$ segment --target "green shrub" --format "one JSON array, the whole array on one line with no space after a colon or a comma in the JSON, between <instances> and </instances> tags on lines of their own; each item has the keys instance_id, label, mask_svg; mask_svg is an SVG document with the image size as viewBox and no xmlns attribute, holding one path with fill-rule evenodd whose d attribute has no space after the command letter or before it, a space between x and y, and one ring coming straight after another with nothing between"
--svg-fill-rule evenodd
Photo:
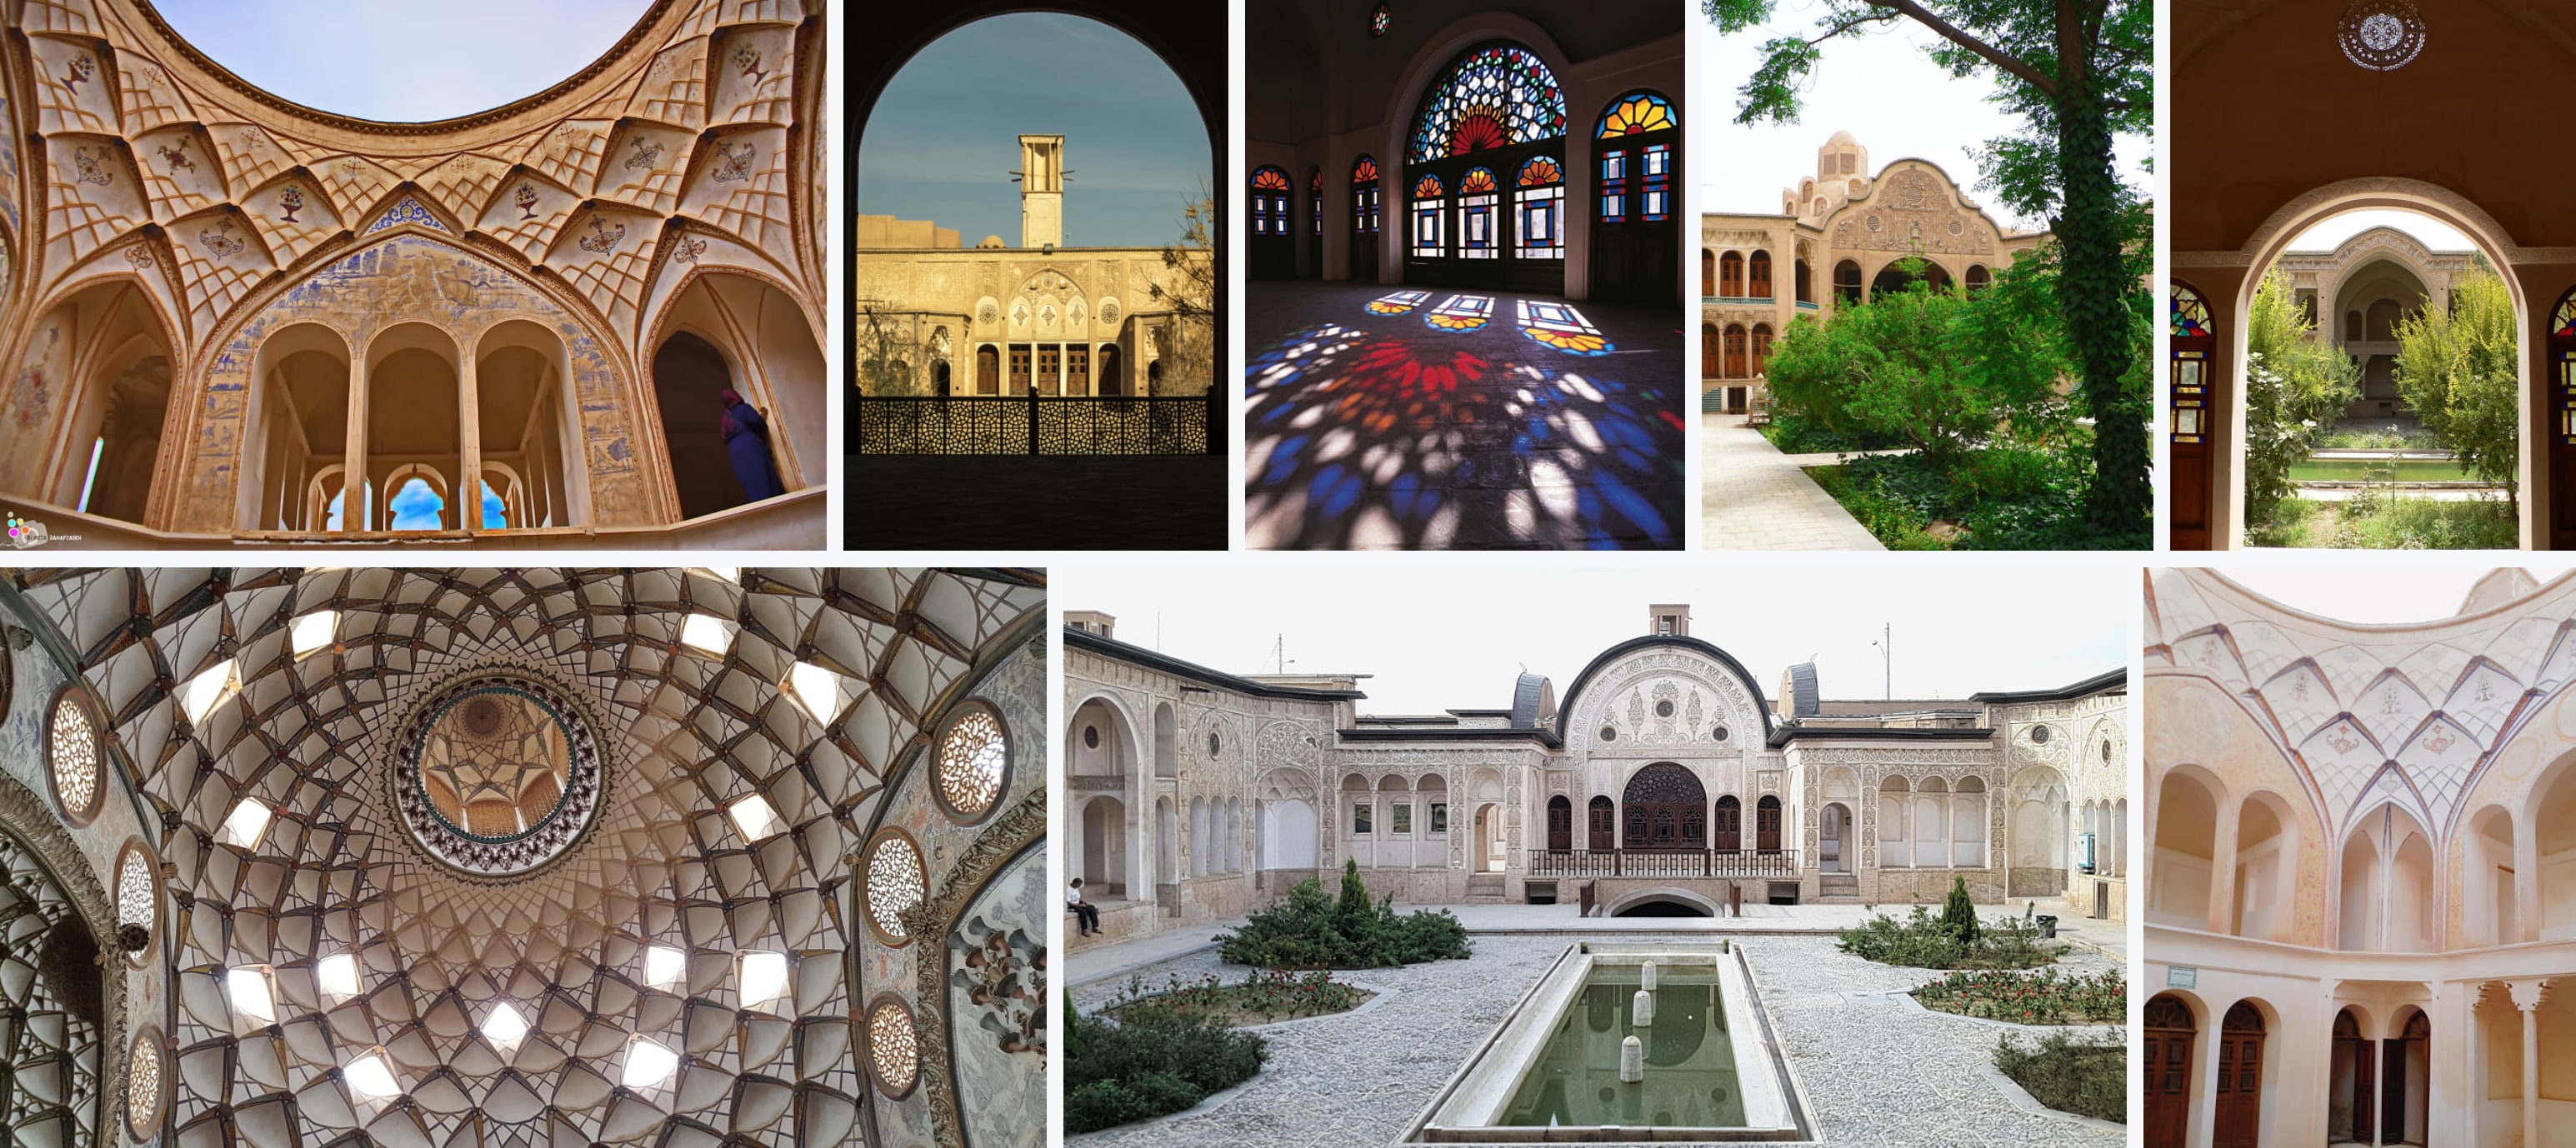
<instances>
[{"instance_id":1,"label":"green shrub","mask_svg":"<svg viewBox=\"0 0 2576 1148\"><path fill-rule=\"evenodd\" d=\"M1471 956L1471 949L1463 925L1445 909L1398 914L1391 908L1391 896L1372 903L1353 863L1347 861L1338 899L1326 897L1319 880L1310 879L1297 885L1282 902L1250 915L1243 927L1216 936L1224 962L1268 968L1317 969L1378 968Z\"/></svg>"},{"instance_id":2,"label":"green shrub","mask_svg":"<svg viewBox=\"0 0 2576 1148\"><path fill-rule=\"evenodd\" d=\"M1772 422L1758 429L1772 445L1785 454L1837 453L1897 449L1909 445L1902 437L1858 428L1836 429L1817 416L1802 411L1774 409Z\"/></svg>"},{"instance_id":3,"label":"green shrub","mask_svg":"<svg viewBox=\"0 0 2576 1148\"><path fill-rule=\"evenodd\" d=\"M2107 1038L2080 1038L2072 1033L2062 1031L2045 1034L2027 1049L2009 1032L2001 1038L1992 1060L1995 1066L2044 1105L2054 1109L2118 1123L2126 1123L2125 1049L2123 1039L2115 1034Z\"/></svg>"},{"instance_id":4,"label":"green shrub","mask_svg":"<svg viewBox=\"0 0 2576 1148\"><path fill-rule=\"evenodd\" d=\"M1942 926L1966 946L1974 947L1979 937L1979 926L1974 904L1965 886L1963 876L1954 875L1953 885L1945 900L1942 916Z\"/></svg>"},{"instance_id":5,"label":"green shrub","mask_svg":"<svg viewBox=\"0 0 2576 1148\"><path fill-rule=\"evenodd\" d=\"M1147 1000L1124 1006L1115 1022L1098 1014L1075 1014L1068 1034L1071 1053L1065 1067L1065 1121L1070 1132L1092 1131L1187 1109L1211 1094L1247 1080L1258 1072L1265 1055L1265 1043L1259 1035L1233 1030L1222 1019Z\"/></svg>"},{"instance_id":6,"label":"green shrub","mask_svg":"<svg viewBox=\"0 0 2576 1148\"><path fill-rule=\"evenodd\" d=\"M2066 975L2051 968L2034 974L1998 970L1958 971L1914 990L1913 995L1928 1008L1974 1017L2038 1025L2101 1023L2118 1024L2126 1017L2126 981L2119 971Z\"/></svg>"},{"instance_id":7,"label":"green shrub","mask_svg":"<svg viewBox=\"0 0 2576 1148\"><path fill-rule=\"evenodd\" d=\"M1881 912L1875 913L1858 926L1840 931L1838 949L1883 964L1936 969L1998 969L2025 968L2053 964L2067 946L2041 943L2034 923L2008 916L1980 923L1974 941L1963 940L1944 914L1936 917L1926 906L1916 905L1902 921Z\"/></svg>"},{"instance_id":8,"label":"green shrub","mask_svg":"<svg viewBox=\"0 0 2576 1148\"><path fill-rule=\"evenodd\" d=\"M1172 974L1163 989L1148 995L1141 978L1132 978L1120 997L1100 1011L1123 1018L1129 1010L1144 1007L1168 1008L1199 1016L1213 1016L1230 1025L1261 1023L1350 1011L1374 995L1356 986L1334 980L1329 970L1295 971L1249 969L1241 984L1227 984L1211 973L1189 983Z\"/></svg>"},{"instance_id":9,"label":"green shrub","mask_svg":"<svg viewBox=\"0 0 2576 1148\"><path fill-rule=\"evenodd\" d=\"M2446 501L2381 494L2365 486L2339 508L2335 528L2327 544L2336 548L2389 549L2510 549L2519 546L2519 525L2513 504L2499 500Z\"/></svg>"}]
</instances>

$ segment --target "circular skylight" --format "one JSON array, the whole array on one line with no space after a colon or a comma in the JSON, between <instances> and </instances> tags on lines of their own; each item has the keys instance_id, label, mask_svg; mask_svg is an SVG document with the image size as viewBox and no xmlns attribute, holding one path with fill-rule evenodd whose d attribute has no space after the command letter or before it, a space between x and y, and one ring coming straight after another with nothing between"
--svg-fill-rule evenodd
<instances>
[{"instance_id":1,"label":"circular skylight","mask_svg":"<svg viewBox=\"0 0 2576 1148\"><path fill-rule=\"evenodd\" d=\"M218 65L276 97L331 114L385 122L430 122L468 116L534 96L580 73L612 49L652 7L651 0L553 0L539 5L517 0L446 0L438 4L302 4L271 0L154 0L153 6L170 28ZM399 61L439 60L435 67L395 66Z\"/></svg>"},{"instance_id":2,"label":"circular skylight","mask_svg":"<svg viewBox=\"0 0 2576 1148\"><path fill-rule=\"evenodd\" d=\"M414 839L443 861L477 874L504 875L526 872L558 856L579 838L597 804L599 773L597 746L567 698L542 682L509 674L484 674L451 684L418 709L399 736L395 798Z\"/></svg>"}]
</instances>

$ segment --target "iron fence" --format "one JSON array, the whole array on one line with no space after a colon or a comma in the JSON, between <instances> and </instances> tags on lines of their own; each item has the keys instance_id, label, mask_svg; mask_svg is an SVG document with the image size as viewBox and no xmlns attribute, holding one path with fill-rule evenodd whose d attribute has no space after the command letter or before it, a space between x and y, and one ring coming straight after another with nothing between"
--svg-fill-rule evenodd
<instances>
[{"instance_id":1,"label":"iron fence","mask_svg":"<svg viewBox=\"0 0 2576 1148\"><path fill-rule=\"evenodd\" d=\"M1153 397L976 396L972 397L852 397L855 452L867 455L1192 455L1216 453L1222 449L1223 434L1211 434L1211 427L1222 427L1222 391L1205 396Z\"/></svg>"},{"instance_id":2,"label":"iron fence","mask_svg":"<svg viewBox=\"0 0 2576 1148\"><path fill-rule=\"evenodd\" d=\"M1529 872L1532 877L1646 877L1650 878L1737 877L1797 877L1798 867L1797 850L1581 849L1551 850L1533 850Z\"/></svg>"}]
</instances>

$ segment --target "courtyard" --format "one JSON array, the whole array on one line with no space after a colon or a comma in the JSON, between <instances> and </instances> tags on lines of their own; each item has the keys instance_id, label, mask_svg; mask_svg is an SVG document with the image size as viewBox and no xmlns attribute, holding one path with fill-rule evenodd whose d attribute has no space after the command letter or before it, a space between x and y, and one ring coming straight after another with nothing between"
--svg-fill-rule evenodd
<instances>
[{"instance_id":1,"label":"courtyard","mask_svg":"<svg viewBox=\"0 0 2576 1148\"><path fill-rule=\"evenodd\" d=\"M1344 284L1251 284L1245 338L1250 348L1245 423L1246 538L1252 548L1422 548L1671 549L1682 544L1684 462L1679 333L1669 312L1507 292Z\"/></svg>"},{"instance_id":2,"label":"courtyard","mask_svg":"<svg viewBox=\"0 0 2576 1148\"><path fill-rule=\"evenodd\" d=\"M1170 1116L1068 1138L1069 1143L1105 1146L1190 1145L1224 1141L1303 1146L1383 1145L1404 1139L1442 1087L1508 1017L1525 992L1567 947L1587 940L1709 944L1723 936L1742 944L1761 1001L1821 1143L1885 1145L2121 1145L2126 1134L2118 1127L2016 1105L1986 1066L2001 1031L2046 1032L1923 1010L1903 995L1942 973L1877 964L1836 951L1835 932L1865 915L1861 905L1745 906L1745 917L1724 919L1578 918L1574 906L1470 905L1454 907L1474 941L1471 959L1335 974L1379 994L1359 1011L1262 1027L1268 1061L1251 1081ZM1211 928L1077 950L1069 960L1074 1007L1086 1013L1106 1005L1136 977L1149 986L1211 974L1238 981L1247 970L1220 962ZM2123 925L2074 917L2063 902L2041 901L2039 911L2059 913L2070 948L2057 967L2070 972L2117 970L2126 965Z\"/></svg>"}]
</instances>

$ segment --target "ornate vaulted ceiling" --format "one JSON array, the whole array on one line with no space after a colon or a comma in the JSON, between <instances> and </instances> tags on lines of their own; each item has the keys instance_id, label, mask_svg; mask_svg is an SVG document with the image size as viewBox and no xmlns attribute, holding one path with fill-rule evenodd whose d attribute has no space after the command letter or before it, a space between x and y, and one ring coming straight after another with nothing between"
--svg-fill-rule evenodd
<instances>
[{"instance_id":1,"label":"ornate vaulted ceiling","mask_svg":"<svg viewBox=\"0 0 2576 1148\"><path fill-rule=\"evenodd\" d=\"M2147 621L2149 661L2204 677L2232 694L2287 758L2305 773L2329 828L2337 833L2356 815L2390 802L2407 811L2438 837L2446 837L2472 787L2514 735L2576 676L2576 581L2559 580L2504 610L2486 609L2456 619L2405 626L2361 626L2298 614L2204 570L2169 569L2153 572Z\"/></svg>"},{"instance_id":2,"label":"ornate vaulted ceiling","mask_svg":"<svg viewBox=\"0 0 2576 1148\"><path fill-rule=\"evenodd\" d=\"M625 1141L789 1145L839 1140L867 1090L852 1024L850 868L893 771L936 731L929 724L996 656L1025 642L1043 619L1043 576L1015 571L865 570L662 570L194 570L18 571L8 577L58 659L76 667L104 714L116 763L159 818L170 870L172 1127L181 1145L321 1145L362 1129L378 1144L526 1146ZM559 856L513 878L474 877L430 856L407 834L386 781L395 729L439 684L498 666L559 691L601 741L603 792L590 829ZM742 949L788 953L791 972L776 1004L740 1000ZM248 968L273 974L275 1023L245 1021L227 974ZM682 1058L669 1084L622 1088L640 1037ZM351 1062L378 1048L404 1092L390 1103L369 1101ZM274 812L253 845L234 844L225 823L245 800ZM728 807L757 793L776 811L778 827L749 834ZM498 1002L510 1002L531 1030L514 1042L485 1029ZM651 981L648 945L686 954L675 982ZM331 992L324 958L355 954L357 990Z\"/></svg>"},{"instance_id":3,"label":"ornate vaulted ceiling","mask_svg":"<svg viewBox=\"0 0 2576 1148\"><path fill-rule=\"evenodd\" d=\"M211 352L209 341L259 300L387 230L408 227L453 238L536 280L632 350L649 342L654 319L692 268L740 269L791 293L821 342L823 279L820 167L828 124L821 110L822 4L817 0L659 0L610 54L550 91L498 110L431 124L386 124L350 119L290 104L234 77L173 34L144 0L10 0L9 80L0 98L9 141L0 143L0 215L28 300L53 299L60 287L111 272L138 272L191 363ZM402 60L399 45L373 45L390 66L447 66Z\"/></svg>"}]
</instances>

